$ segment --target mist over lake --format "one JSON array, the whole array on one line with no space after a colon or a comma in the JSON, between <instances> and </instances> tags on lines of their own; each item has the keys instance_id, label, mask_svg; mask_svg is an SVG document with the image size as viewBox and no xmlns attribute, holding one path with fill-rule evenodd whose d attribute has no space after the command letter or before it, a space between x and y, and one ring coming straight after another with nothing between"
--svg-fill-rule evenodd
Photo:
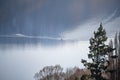
<instances>
[{"instance_id":1,"label":"mist over lake","mask_svg":"<svg viewBox=\"0 0 120 80\"><path fill-rule=\"evenodd\" d=\"M0 64L1 66L0 71L2 71L2 73L0 73L0 79L3 80L10 80L8 79L15 80L33 80L34 74L45 66L52 65L60 64L64 69L65 70L68 66L71 67L77 66L81 68L83 68L83 66L80 62L82 58L86 58L87 60L87 56L86 54L88 51L88 46L87 48L88 42L89 41L81 41L83 42L78 42L70 43L70 42L63 44L62 43L57 45L49 46L43 46L40 44L36 45L30 44L32 45L28 44L24 45L10 44L7 45L7 44L3 46L2 44L0 47ZM84 49L84 50L82 49L83 47Z\"/></svg>"},{"instance_id":2,"label":"mist over lake","mask_svg":"<svg viewBox=\"0 0 120 80\"><path fill-rule=\"evenodd\" d=\"M98 29L99 25L102 24L107 33L107 37L112 40L115 34L115 33L120 32L120 0L0 0L0 80L34 80L34 76L36 72L37 72L45 66L47 66L59 64L64 68L64 72L66 68L67 68L76 66L80 68L84 68L83 64L81 64L81 59L88 59L87 55L89 52L89 39L93 36L93 32Z\"/></svg>"}]
</instances>

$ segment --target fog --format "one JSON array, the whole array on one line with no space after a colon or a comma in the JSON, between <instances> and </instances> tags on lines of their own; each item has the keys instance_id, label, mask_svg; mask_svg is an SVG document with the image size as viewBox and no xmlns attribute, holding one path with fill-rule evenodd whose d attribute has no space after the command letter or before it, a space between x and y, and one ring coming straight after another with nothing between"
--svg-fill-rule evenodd
<instances>
[{"instance_id":1,"label":"fog","mask_svg":"<svg viewBox=\"0 0 120 80\"><path fill-rule=\"evenodd\" d=\"M0 80L34 80L34 74L44 67L45 66L53 65L58 64L60 64L64 69L65 70L67 68L76 66L82 68L83 68L83 65L80 63L82 58L87 59L88 47L89 44L88 41L80 41L76 42L70 42L63 44L56 45L52 46L43 46L39 44L40 45L27 45L23 47L24 46L12 45L7 45L6 47L1 46L0 49L0 72Z\"/></svg>"},{"instance_id":2,"label":"fog","mask_svg":"<svg viewBox=\"0 0 120 80\"><path fill-rule=\"evenodd\" d=\"M81 58L87 59L87 54L89 51L88 47L89 45L89 41L88 41L93 34L94 30L96 30L99 26L101 22L106 30L108 38L113 38L116 32L120 32L120 0L86 0L0 0L0 80L34 80L34 74L44 67L45 66L47 66L59 64L65 69L71 67L78 66L76 67L84 68L84 67L81 62Z\"/></svg>"}]
</instances>

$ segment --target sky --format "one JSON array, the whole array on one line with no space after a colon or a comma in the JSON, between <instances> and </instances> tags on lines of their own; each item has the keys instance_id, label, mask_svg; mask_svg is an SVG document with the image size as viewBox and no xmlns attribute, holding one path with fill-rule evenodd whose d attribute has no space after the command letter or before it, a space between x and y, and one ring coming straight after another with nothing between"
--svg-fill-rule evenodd
<instances>
[{"instance_id":1,"label":"sky","mask_svg":"<svg viewBox=\"0 0 120 80\"><path fill-rule=\"evenodd\" d=\"M82 58L87 59L87 55L89 51L88 47L89 45L89 39L93 36L93 32L96 31L100 24L101 22L107 33L108 39L113 38L116 32L120 32L120 0L0 0L0 67L0 80L34 80L33 75L45 66L55 65L56 64L60 64L62 67L67 68L77 66L81 68L84 68L82 64L80 62Z\"/></svg>"},{"instance_id":2,"label":"sky","mask_svg":"<svg viewBox=\"0 0 120 80\"><path fill-rule=\"evenodd\" d=\"M71 0L38 0L0 0L0 35L5 35L20 34L32 36L40 36L57 37L70 38L77 34L79 34L78 38L84 39L88 39L87 36L99 27L99 25L102 21L104 27L107 29L108 33L118 31L120 31L116 28L119 28L119 21L118 24L120 13L120 5L119 7L120 1L118 0L74 0L75 1ZM80 35L83 33L88 35ZM114 30L110 30L113 28L114 28ZM82 38L85 36L86 38ZM117 23L116 25L115 22ZM111 26L114 25L116 26ZM90 26L90 30L89 28Z\"/></svg>"}]
</instances>

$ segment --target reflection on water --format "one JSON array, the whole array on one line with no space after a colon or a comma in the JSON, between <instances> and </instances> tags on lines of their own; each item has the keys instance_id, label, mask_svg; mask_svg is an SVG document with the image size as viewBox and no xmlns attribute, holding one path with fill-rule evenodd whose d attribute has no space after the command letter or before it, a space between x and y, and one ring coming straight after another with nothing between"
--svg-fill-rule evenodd
<instances>
[{"instance_id":1,"label":"reflection on water","mask_svg":"<svg viewBox=\"0 0 120 80\"><path fill-rule=\"evenodd\" d=\"M21 38L17 39L12 38L6 39L1 39L0 37L0 80L33 80L35 79L33 77L35 73L39 71L42 67L50 65L60 64L61 66L65 68L70 67L77 66L82 67L82 64L80 64L81 58L85 57L86 58L87 58L86 54L81 56L81 53L87 53L88 51L88 42L77 42L73 43L69 42L68 43L63 41L52 41L48 40L50 41L39 40L43 42L40 42L36 40L31 41L33 40L19 39ZM49 45L52 44L54 45ZM44 44L46 45L43 45Z\"/></svg>"},{"instance_id":2,"label":"reflection on water","mask_svg":"<svg viewBox=\"0 0 120 80\"><path fill-rule=\"evenodd\" d=\"M11 44L20 45L25 46L23 45L30 44L37 45L38 44L45 45L49 46L48 45L52 46L51 45L61 44L65 42L66 41L61 40L49 39L44 39L32 38L18 37L0 37L0 44L5 44L3 45L8 44L6 45Z\"/></svg>"}]
</instances>

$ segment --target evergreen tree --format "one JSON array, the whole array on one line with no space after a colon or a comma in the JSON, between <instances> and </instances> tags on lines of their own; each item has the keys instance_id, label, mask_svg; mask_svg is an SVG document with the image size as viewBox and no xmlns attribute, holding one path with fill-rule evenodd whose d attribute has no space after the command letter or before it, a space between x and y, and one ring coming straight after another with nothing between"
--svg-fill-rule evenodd
<instances>
[{"instance_id":1,"label":"evergreen tree","mask_svg":"<svg viewBox=\"0 0 120 80\"><path fill-rule=\"evenodd\" d=\"M104 30L102 24L100 24L100 26L96 32L94 32L94 37L90 38L89 43L90 41L90 47L89 45L90 52L89 50L88 58L92 60L91 62L87 62L86 60L82 59L81 61L84 65L86 67L90 70L91 74L91 77L97 80L106 80L102 77L102 73L106 71L107 71L107 70L109 63L108 56L109 56L108 54L114 50L113 48L108 46L108 45L105 44L106 39L107 40L105 28Z\"/></svg>"}]
</instances>

